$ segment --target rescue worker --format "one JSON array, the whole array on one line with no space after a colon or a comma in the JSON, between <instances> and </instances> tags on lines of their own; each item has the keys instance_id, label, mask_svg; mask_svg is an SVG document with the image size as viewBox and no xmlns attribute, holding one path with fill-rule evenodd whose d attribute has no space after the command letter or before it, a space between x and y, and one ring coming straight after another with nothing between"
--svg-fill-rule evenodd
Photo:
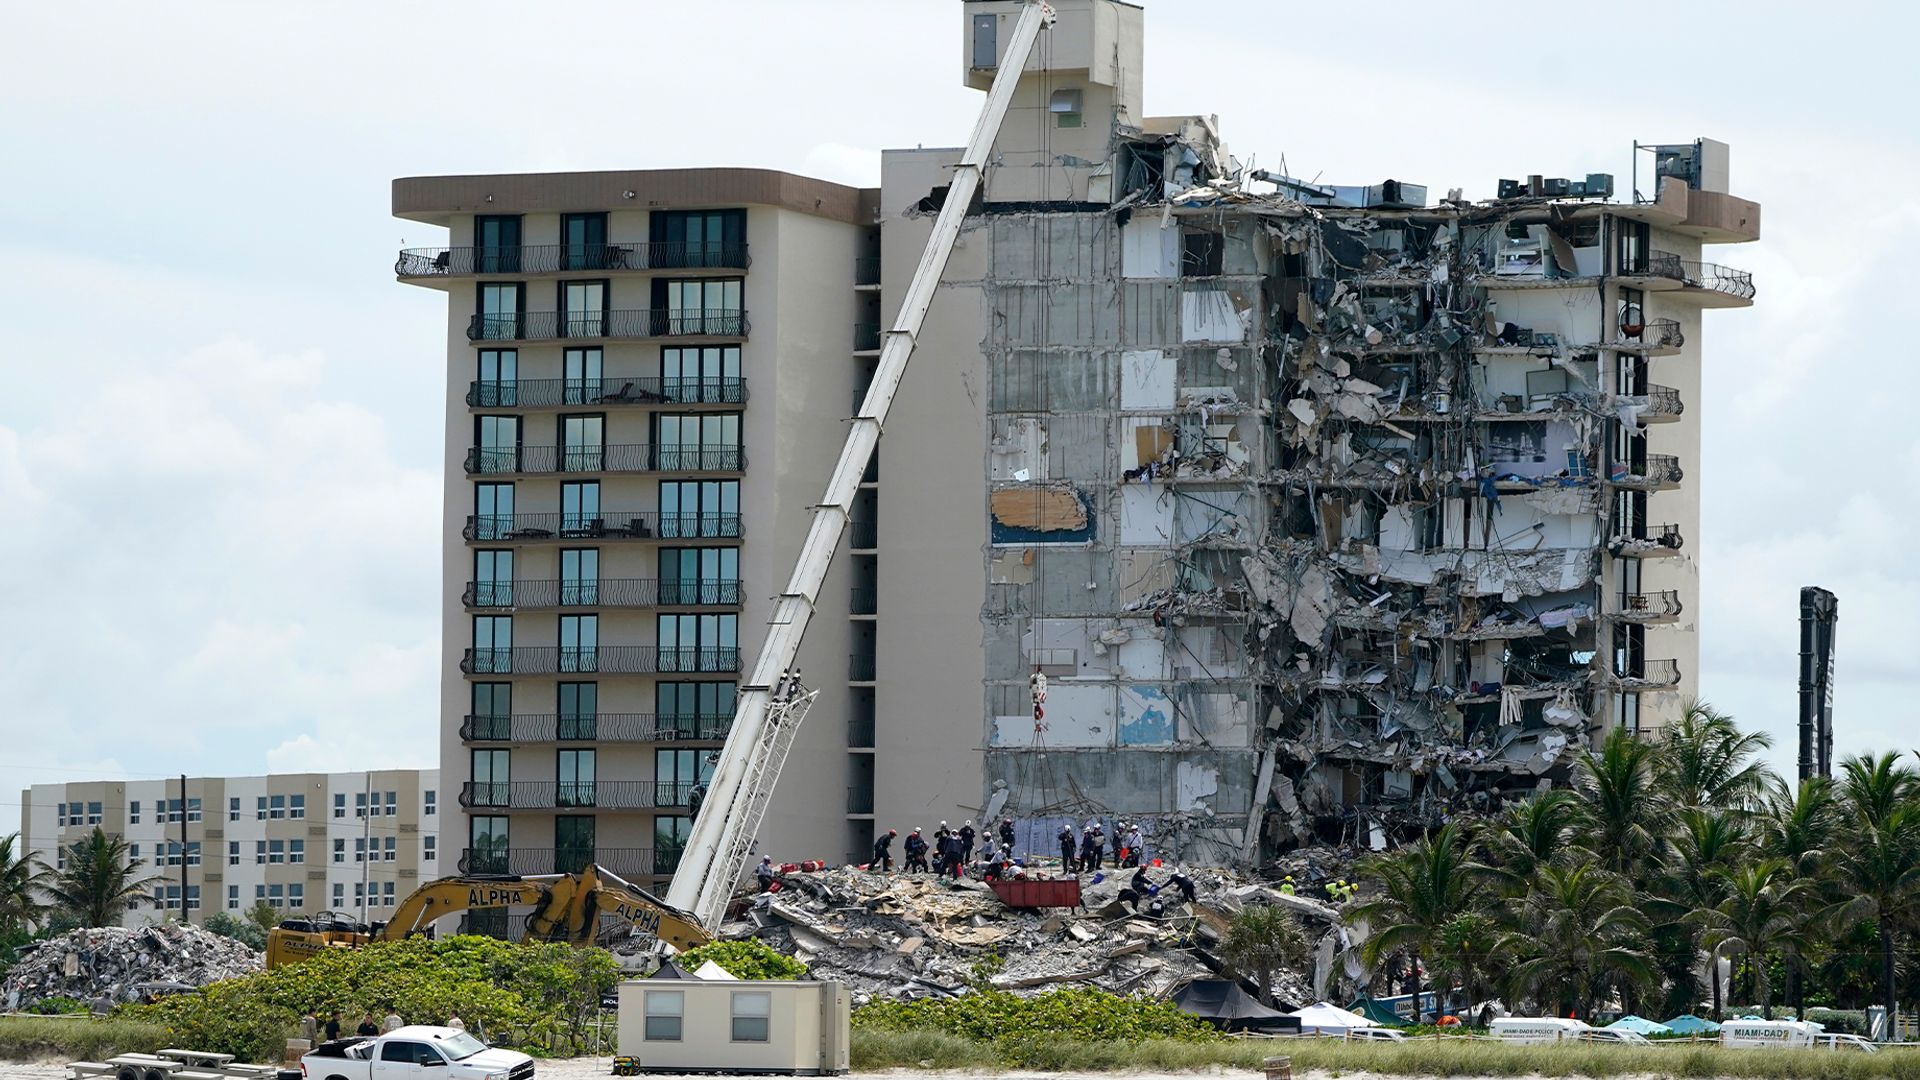
<instances>
[{"instance_id":1,"label":"rescue worker","mask_svg":"<svg viewBox=\"0 0 1920 1080\"><path fill-rule=\"evenodd\" d=\"M1192 881L1183 874L1176 871L1170 876L1168 883L1177 888L1181 894L1184 901L1188 903L1194 903L1197 897L1197 891Z\"/></svg>"},{"instance_id":2,"label":"rescue worker","mask_svg":"<svg viewBox=\"0 0 1920 1080\"><path fill-rule=\"evenodd\" d=\"M1124 865L1135 867L1139 867L1145 862L1144 845L1144 838L1140 825L1136 822L1127 826L1126 833L1125 846L1127 853L1127 860Z\"/></svg>"},{"instance_id":3,"label":"rescue worker","mask_svg":"<svg viewBox=\"0 0 1920 1080\"><path fill-rule=\"evenodd\" d=\"M921 834L921 830L917 827L909 833L903 844L904 858L903 872L925 872L929 870L927 859L928 844Z\"/></svg>"},{"instance_id":4,"label":"rescue worker","mask_svg":"<svg viewBox=\"0 0 1920 1080\"><path fill-rule=\"evenodd\" d=\"M960 843L961 862L966 863L971 863L975 845L976 831L971 820L964 822L957 835Z\"/></svg>"},{"instance_id":5,"label":"rescue worker","mask_svg":"<svg viewBox=\"0 0 1920 1080\"><path fill-rule=\"evenodd\" d=\"M877 837L874 843L873 856L869 869L878 872L890 872L893 868L893 859L891 853L891 845L898 831L890 828L887 832Z\"/></svg>"},{"instance_id":6,"label":"rescue worker","mask_svg":"<svg viewBox=\"0 0 1920 1080\"><path fill-rule=\"evenodd\" d=\"M1136 870L1129 883L1128 887L1142 896L1151 895L1154 888L1148 876L1145 868L1141 867Z\"/></svg>"},{"instance_id":7,"label":"rescue worker","mask_svg":"<svg viewBox=\"0 0 1920 1080\"><path fill-rule=\"evenodd\" d=\"M1289 896L1294 896L1296 892L1294 881L1291 875L1285 877L1279 890L1282 895Z\"/></svg>"},{"instance_id":8,"label":"rescue worker","mask_svg":"<svg viewBox=\"0 0 1920 1080\"><path fill-rule=\"evenodd\" d=\"M1105 846L1105 835L1097 819L1089 821L1082 838L1082 859L1083 869L1096 873L1100 872Z\"/></svg>"},{"instance_id":9,"label":"rescue worker","mask_svg":"<svg viewBox=\"0 0 1920 1080\"><path fill-rule=\"evenodd\" d=\"M943 820L934 833L934 849L936 866L944 856L944 847L943 842L945 838L952 834L947 822Z\"/></svg>"},{"instance_id":10,"label":"rescue worker","mask_svg":"<svg viewBox=\"0 0 1920 1080\"><path fill-rule=\"evenodd\" d=\"M768 892L775 881L776 875L770 856L764 856L755 871L756 879L762 892Z\"/></svg>"},{"instance_id":11,"label":"rescue worker","mask_svg":"<svg viewBox=\"0 0 1920 1080\"><path fill-rule=\"evenodd\" d=\"M1015 845L1015 832L1013 820L1009 817L1004 819L999 825L998 833L1002 848L1011 858Z\"/></svg>"},{"instance_id":12,"label":"rescue worker","mask_svg":"<svg viewBox=\"0 0 1920 1080\"><path fill-rule=\"evenodd\" d=\"M1075 856L1077 848L1076 838L1070 825L1064 823L1057 832L1057 840L1061 849L1063 873L1072 873L1077 871Z\"/></svg>"}]
</instances>

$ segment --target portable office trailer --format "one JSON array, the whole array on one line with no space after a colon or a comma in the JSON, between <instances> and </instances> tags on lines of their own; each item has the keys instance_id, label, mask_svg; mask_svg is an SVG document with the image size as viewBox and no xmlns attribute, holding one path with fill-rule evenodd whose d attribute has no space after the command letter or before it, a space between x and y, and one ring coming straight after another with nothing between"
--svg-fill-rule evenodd
<instances>
[{"instance_id":1,"label":"portable office trailer","mask_svg":"<svg viewBox=\"0 0 1920 1080\"><path fill-rule=\"evenodd\" d=\"M665 1073L713 1072L751 1074L819 1075L845 1074L849 1067L850 996L844 984L827 982L654 980L626 980L619 985L618 1026L621 1054L637 1057L641 1071Z\"/></svg>"}]
</instances>

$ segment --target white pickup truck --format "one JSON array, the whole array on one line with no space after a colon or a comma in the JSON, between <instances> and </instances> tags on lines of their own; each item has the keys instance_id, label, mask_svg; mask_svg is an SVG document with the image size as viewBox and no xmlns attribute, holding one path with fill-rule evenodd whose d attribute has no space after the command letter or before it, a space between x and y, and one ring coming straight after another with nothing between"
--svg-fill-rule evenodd
<instances>
[{"instance_id":1,"label":"white pickup truck","mask_svg":"<svg viewBox=\"0 0 1920 1080\"><path fill-rule=\"evenodd\" d=\"M433 1026L405 1026L378 1037L346 1038L324 1043L300 1059L304 1080L534 1080L534 1059L519 1052L491 1048L461 1029Z\"/></svg>"}]
</instances>

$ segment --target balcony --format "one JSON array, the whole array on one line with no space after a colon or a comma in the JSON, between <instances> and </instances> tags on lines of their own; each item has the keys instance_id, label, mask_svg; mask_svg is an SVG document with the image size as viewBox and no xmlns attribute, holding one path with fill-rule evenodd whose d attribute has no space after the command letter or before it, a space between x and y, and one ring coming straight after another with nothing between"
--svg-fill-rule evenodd
<instances>
[{"instance_id":1,"label":"balcony","mask_svg":"<svg viewBox=\"0 0 1920 1080\"><path fill-rule=\"evenodd\" d=\"M854 261L854 282L857 287L878 287L881 282L881 259L876 257L857 257Z\"/></svg>"},{"instance_id":2,"label":"balcony","mask_svg":"<svg viewBox=\"0 0 1920 1080\"><path fill-rule=\"evenodd\" d=\"M877 614L877 588L855 588L851 590L849 611L851 615L860 616L869 616Z\"/></svg>"},{"instance_id":3,"label":"balcony","mask_svg":"<svg viewBox=\"0 0 1920 1080\"><path fill-rule=\"evenodd\" d=\"M712 673L739 672L741 661L738 647L682 647L626 646L575 647L534 646L528 647L465 649L459 666L466 675L542 675L588 673L613 674Z\"/></svg>"},{"instance_id":4,"label":"balcony","mask_svg":"<svg viewBox=\"0 0 1920 1080\"><path fill-rule=\"evenodd\" d=\"M544 580L501 582L469 582L463 594L463 604L470 609L513 609L524 610L581 607L602 608L646 608L692 606L737 606L741 603L739 579L697 580L642 578L638 579Z\"/></svg>"},{"instance_id":5,"label":"balcony","mask_svg":"<svg viewBox=\"0 0 1920 1080\"><path fill-rule=\"evenodd\" d=\"M1677 421L1684 412L1684 404L1678 390L1674 388L1655 385L1649 385L1644 398L1646 403L1639 413L1639 419L1644 423L1668 423Z\"/></svg>"},{"instance_id":6,"label":"balcony","mask_svg":"<svg viewBox=\"0 0 1920 1080\"><path fill-rule=\"evenodd\" d=\"M874 813L874 796L871 787L860 788L856 787L849 787L847 793L847 813L851 815L870 815Z\"/></svg>"},{"instance_id":7,"label":"balcony","mask_svg":"<svg viewBox=\"0 0 1920 1080\"><path fill-rule=\"evenodd\" d=\"M853 348L854 353L876 352L880 350L883 336L881 325L877 323L858 323L854 325Z\"/></svg>"},{"instance_id":8,"label":"balcony","mask_svg":"<svg viewBox=\"0 0 1920 1080\"><path fill-rule=\"evenodd\" d=\"M1683 606L1677 591L1664 591L1632 593L1616 597L1616 610L1611 614L1615 621L1649 624L1668 623L1676 621L1682 612Z\"/></svg>"},{"instance_id":9,"label":"balcony","mask_svg":"<svg viewBox=\"0 0 1920 1080\"><path fill-rule=\"evenodd\" d=\"M638 271L672 269L748 269L750 258L746 244L633 242L629 243L529 245L514 247L468 247L403 249L395 263L395 274L402 278L428 278L495 274L522 275L587 271Z\"/></svg>"},{"instance_id":10,"label":"balcony","mask_svg":"<svg viewBox=\"0 0 1920 1080\"><path fill-rule=\"evenodd\" d=\"M623 878L647 877L655 874L655 848L620 848L564 849L511 847L506 849L463 849L458 861L459 873L474 875L541 875L579 872L588 863L596 864Z\"/></svg>"},{"instance_id":11,"label":"balcony","mask_svg":"<svg viewBox=\"0 0 1920 1080\"><path fill-rule=\"evenodd\" d=\"M745 468L744 448L696 444L623 444L580 447L566 446L477 447L469 450L463 465L469 475L503 475L555 473L737 472Z\"/></svg>"},{"instance_id":12,"label":"balcony","mask_svg":"<svg viewBox=\"0 0 1920 1080\"><path fill-rule=\"evenodd\" d=\"M1674 253L1653 251L1641 265L1622 268L1619 276L1638 280L1649 291L1679 290L1680 294L1706 307L1749 306L1755 294L1751 273L1716 264L1682 259Z\"/></svg>"},{"instance_id":13,"label":"balcony","mask_svg":"<svg viewBox=\"0 0 1920 1080\"><path fill-rule=\"evenodd\" d=\"M586 313L538 312L471 316L467 332L470 342L560 340L631 340L674 337L746 337L751 329L744 309L629 309Z\"/></svg>"},{"instance_id":14,"label":"balcony","mask_svg":"<svg viewBox=\"0 0 1920 1080\"><path fill-rule=\"evenodd\" d=\"M1618 526L1608 545L1609 552L1616 557L1652 558L1677 555L1684 544L1678 525L1636 526L1630 525Z\"/></svg>"},{"instance_id":15,"label":"balcony","mask_svg":"<svg viewBox=\"0 0 1920 1080\"><path fill-rule=\"evenodd\" d=\"M1618 351L1634 352L1649 355L1666 355L1678 352L1684 347L1685 338L1678 320L1663 318L1621 325L1615 339L1600 346Z\"/></svg>"},{"instance_id":16,"label":"balcony","mask_svg":"<svg viewBox=\"0 0 1920 1080\"><path fill-rule=\"evenodd\" d=\"M745 379L659 378L615 376L597 379L543 379L508 381L472 381L465 399L471 408L535 408L592 405L668 405L743 404L748 400Z\"/></svg>"},{"instance_id":17,"label":"balcony","mask_svg":"<svg viewBox=\"0 0 1920 1080\"><path fill-rule=\"evenodd\" d=\"M459 730L463 742L553 743L577 741L604 743L640 743L724 740L732 720L731 716L614 713L583 715L551 714L523 714L506 717L466 715Z\"/></svg>"},{"instance_id":18,"label":"balcony","mask_svg":"<svg viewBox=\"0 0 1920 1080\"><path fill-rule=\"evenodd\" d=\"M1677 660L1646 660L1637 665L1630 665L1626 672L1612 671L1607 678L1607 683L1617 689L1630 690L1663 689L1677 686L1681 678Z\"/></svg>"},{"instance_id":19,"label":"balcony","mask_svg":"<svg viewBox=\"0 0 1920 1080\"><path fill-rule=\"evenodd\" d=\"M850 656L849 673L849 680L855 682L870 682L875 681L875 673L876 661L872 652L856 653Z\"/></svg>"},{"instance_id":20,"label":"balcony","mask_svg":"<svg viewBox=\"0 0 1920 1080\"><path fill-rule=\"evenodd\" d=\"M1642 462L1619 462L1612 464L1608 482L1618 488L1641 490L1670 490L1678 487L1685 475L1677 459L1671 455L1647 454Z\"/></svg>"},{"instance_id":21,"label":"balcony","mask_svg":"<svg viewBox=\"0 0 1920 1080\"><path fill-rule=\"evenodd\" d=\"M526 810L601 809L630 810L685 807L692 783L667 781L470 781L463 784L459 796L460 805L464 808Z\"/></svg>"},{"instance_id":22,"label":"balcony","mask_svg":"<svg viewBox=\"0 0 1920 1080\"><path fill-rule=\"evenodd\" d=\"M580 514L544 513L504 515L474 515L467 517L462 536L469 542L529 543L594 539L680 540L689 539L740 539L743 535L743 517L736 513L711 513L663 514L656 512L601 512L588 516Z\"/></svg>"},{"instance_id":23,"label":"balcony","mask_svg":"<svg viewBox=\"0 0 1920 1080\"><path fill-rule=\"evenodd\" d=\"M851 748L869 749L874 747L875 727L874 719L870 716L849 718L848 724L847 745Z\"/></svg>"},{"instance_id":24,"label":"balcony","mask_svg":"<svg viewBox=\"0 0 1920 1080\"><path fill-rule=\"evenodd\" d=\"M856 551L870 551L880 546L880 528L873 522L856 519L847 523L847 544Z\"/></svg>"}]
</instances>

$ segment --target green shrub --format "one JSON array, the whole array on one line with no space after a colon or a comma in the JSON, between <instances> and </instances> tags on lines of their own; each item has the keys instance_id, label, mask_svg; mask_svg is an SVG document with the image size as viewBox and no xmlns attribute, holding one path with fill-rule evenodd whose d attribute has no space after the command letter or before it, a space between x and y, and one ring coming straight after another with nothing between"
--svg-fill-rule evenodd
<instances>
[{"instance_id":1,"label":"green shrub","mask_svg":"<svg viewBox=\"0 0 1920 1080\"><path fill-rule=\"evenodd\" d=\"M932 1030L987 1042L1011 1043L1024 1062L1046 1053L1040 1046L1021 1050L1024 1039L1133 1043L1151 1039L1202 1042L1220 1038L1213 1028L1167 1002L1115 995L1091 988L1057 989L1025 999L1003 991L981 991L950 999L927 998L909 1002L875 1001L855 1011L853 1026L887 1031ZM1045 1068L1037 1063L1026 1067Z\"/></svg>"},{"instance_id":2,"label":"green shrub","mask_svg":"<svg viewBox=\"0 0 1920 1080\"><path fill-rule=\"evenodd\" d=\"M716 941L690 950L674 958L676 963L691 972L711 960L737 978L744 980L801 980L807 978L807 968L800 961L780 953L757 939L735 941Z\"/></svg>"},{"instance_id":3,"label":"green shrub","mask_svg":"<svg viewBox=\"0 0 1920 1080\"><path fill-rule=\"evenodd\" d=\"M0 1016L0 1059L24 1061L41 1060L100 1060L114 1054L132 1052L152 1052L169 1045L165 1029L158 1025L122 1019Z\"/></svg>"},{"instance_id":4,"label":"green shrub","mask_svg":"<svg viewBox=\"0 0 1920 1080\"><path fill-rule=\"evenodd\" d=\"M55 996L41 999L25 1009L25 1011L42 1015L86 1015L92 1011L87 1003L73 998Z\"/></svg>"}]
</instances>

